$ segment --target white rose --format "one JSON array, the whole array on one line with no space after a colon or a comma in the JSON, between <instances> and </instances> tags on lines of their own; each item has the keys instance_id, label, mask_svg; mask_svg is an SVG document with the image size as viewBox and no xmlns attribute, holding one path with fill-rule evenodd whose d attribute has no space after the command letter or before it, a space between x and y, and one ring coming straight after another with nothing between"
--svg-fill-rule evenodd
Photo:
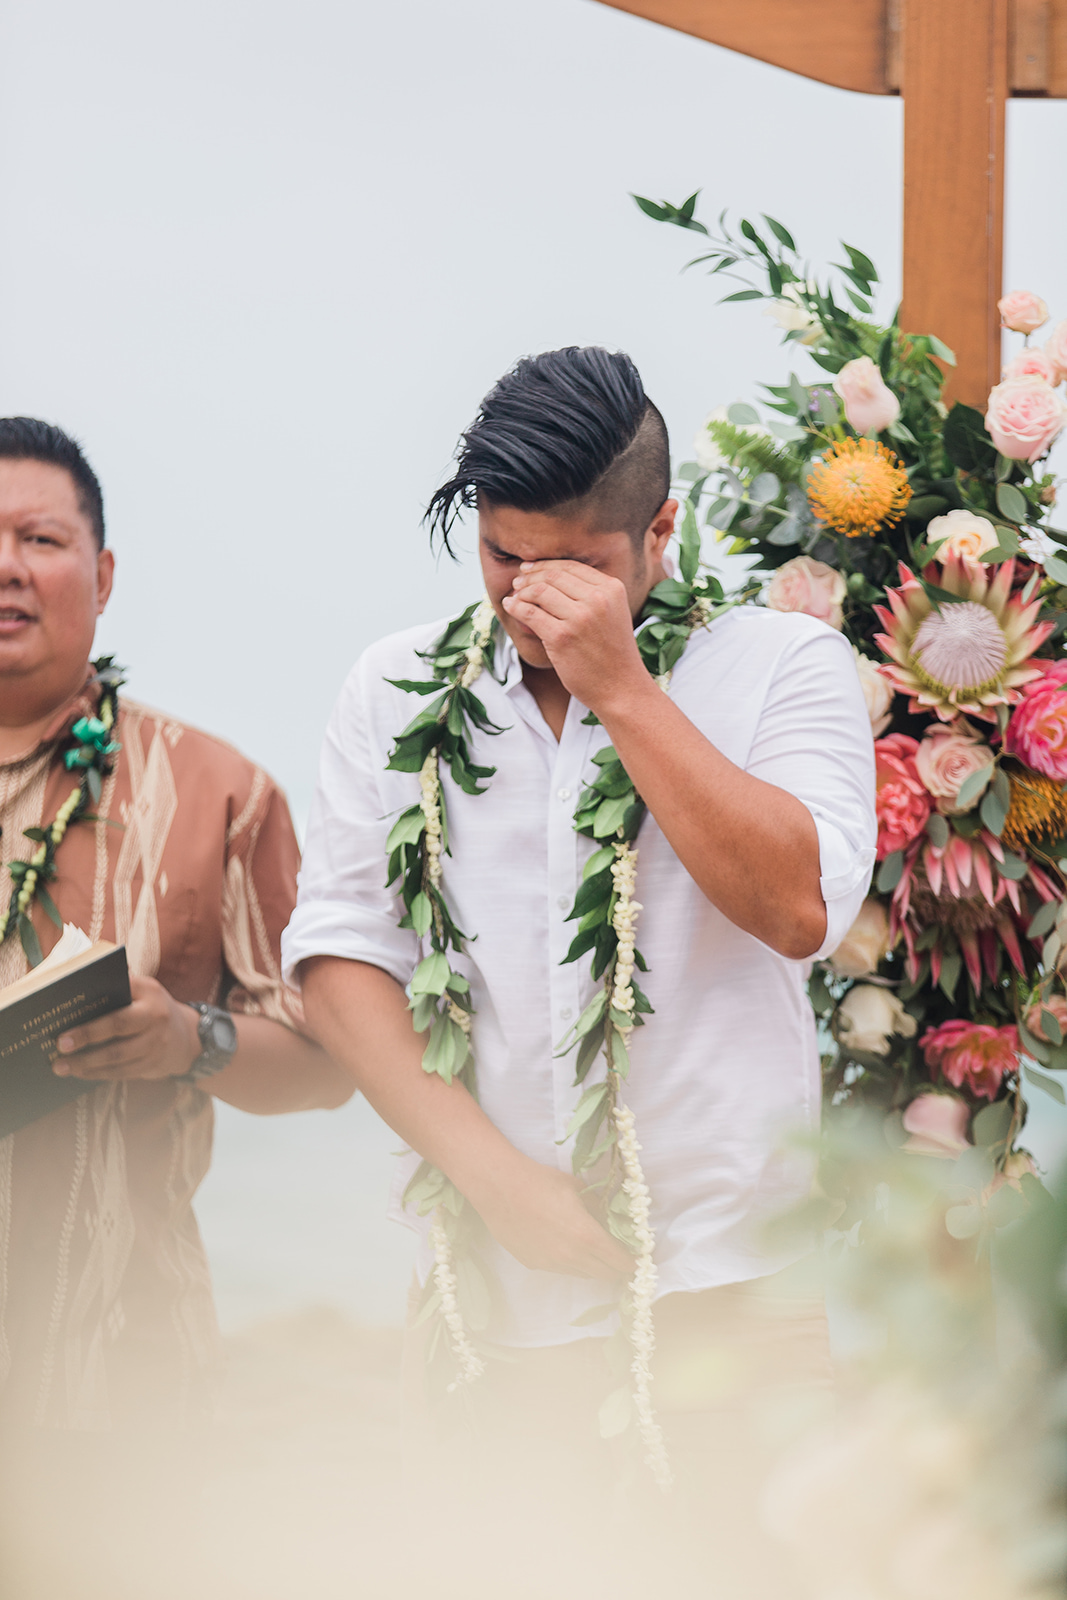
<instances>
[{"instance_id":1,"label":"white rose","mask_svg":"<svg viewBox=\"0 0 1067 1600\"><path fill-rule=\"evenodd\" d=\"M995 526L987 519L964 509L955 509L930 521L926 531L927 545L938 545L937 560L943 560L950 555L955 555L973 563L980 563L986 553L1000 544Z\"/></svg>"},{"instance_id":2,"label":"white rose","mask_svg":"<svg viewBox=\"0 0 1067 1600\"><path fill-rule=\"evenodd\" d=\"M884 1055L889 1051L891 1035L896 1034L909 1039L917 1032L917 1021L908 1014L895 994L880 986L860 984L852 988L838 1007L834 1019L834 1031L847 1049L870 1055Z\"/></svg>"},{"instance_id":3,"label":"white rose","mask_svg":"<svg viewBox=\"0 0 1067 1600\"><path fill-rule=\"evenodd\" d=\"M822 326L802 302L797 285L790 283L783 288L782 297L773 301L770 306L764 308L764 314L772 319L784 332L800 332L804 335L799 342L803 345L812 345L818 342L823 333ZM807 286L809 292L814 292L815 285L811 282Z\"/></svg>"},{"instance_id":4,"label":"white rose","mask_svg":"<svg viewBox=\"0 0 1067 1600\"><path fill-rule=\"evenodd\" d=\"M893 695L892 687L876 663L853 647L859 679L871 724L873 737L878 738L888 726Z\"/></svg>"},{"instance_id":5,"label":"white rose","mask_svg":"<svg viewBox=\"0 0 1067 1600\"><path fill-rule=\"evenodd\" d=\"M889 949L889 920L884 905L875 897L868 897L864 902L856 919L845 938L829 958L835 973L843 977L858 978L873 972Z\"/></svg>"}]
</instances>

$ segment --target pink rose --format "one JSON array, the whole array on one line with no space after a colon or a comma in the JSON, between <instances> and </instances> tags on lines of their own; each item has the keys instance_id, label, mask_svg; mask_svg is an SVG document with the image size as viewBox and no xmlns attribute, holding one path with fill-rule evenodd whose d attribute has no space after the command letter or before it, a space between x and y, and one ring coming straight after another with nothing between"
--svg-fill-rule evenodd
<instances>
[{"instance_id":1,"label":"pink rose","mask_svg":"<svg viewBox=\"0 0 1067 1600\"><path fill-rule=\"evenodd\" d=\"M1052 381L1057 382L1067 379L1067 319L1057 324L1044 346L1044 352L1050 361L1056 372L1056 378Z\"/></svg>"},{"instance_id":2,"label":"pink rose","mask_svg":"<svg viewBox=\"0 0 1067 1600\"><path fill-rule=\"evenodd\" d=\"M846 580L842 574L821 561L802 555L789 560L774 573L766 592L766 603L769 608L782 612L800 612L814 617L840 631L843 622L842 603L847 590Z\"/></svg>"},{"instance_id":3,"label":"pink rose","mask_svg":"<svg viewBox=\"0 0 1067 1600\"><path fill-rule=\"evenodd\" d=\"M1013 291L998 300L997 306L1003 327L1012 331L1029 334L1044 324L1048 319L1049 314L1047 305L1040 297L1029 291Z\"/></svg>"},{"instance_id":4,"label":"pink rose","mask_svg":"<svg viewBox=\"0 0 1067 1600\"><path fill-rule=\"evenodd\" d=\"M1036 1002L1028 1008L1024 1018L1025 1025L1029 1032L1038 1039L1043 1039L1050 1044L1058 1042L1049 1037L1041 1023L1041 1011L1048 1011L1059 1024L1063 1038L1067 1040L1067 1001L1061 995L1052 995L1046 999Z\"/></svg>"},{"instance_id":5,"label":"pink rose","mask_svg":"<svg viewBox=\"0 0 1067 1600\"><path fill-rule=\"evenodd\" d=\"M992 389L988 401L985 425L997 450L1008 458L1032 463L1046 452L1067 421L1067 407L1052 388L1040 378L1032 376L1004 381Z\"/></svg>"},{"instance_id":6,"label":"pink rose","mask_svg":"<svg viewBox=\"0 0 1067 1600\"><path fill-rule=\"evenodd\" d=\"M1042 677L1025 686L1022 699L1013 711L1004 735L1004 749L1036 772L1060 782L1067 781L1067 693L1063 686L1067 678L1067 659L1040 664L1046 668Z\"/></svg>"},{"instance_id":7,"label":"pink rose","mask_svg":"<svg viewBox=\"0 0 1067 1600\"><path fill-rule=\"evenodd\" d=\"M880 432L896 421L900 413L900 403L893 391L886 385L877 366L869 357L864 356L847 362L833 380L833 389L842 400L847 421L857 434Z\"/></svg>"},{"instance_id":8,"label":"pink rose","mask_svg":"<svg viewBox=\"0 0 1067 1600\"><path fill-rule=\"evenodd\" d=\"M924 1093L911 1102L903 1112L903 1127L910 1136L903 1146L904 1150L911 1153L954 1158L967 1146L966 1130L969 1118L969 1109L965 1102L953 1095Z\"/></svg>"},{"instance_id":9,"label":"pink rose","mask_svg":"<svg viewBox=\"0 0 1067 1600\"><path fill-rule=\"evenodd\" d=\"M878 823L877 858L881 859L903 848L923 830L931 810L930 799L918 775L914 758L918 748L917 740L903 734L891 734L875 742L876 770L876 812Z\"/></svg>"},{"instance_id":10,"label":"pink rose","mask_svg":"<svg viewBox=\"0 0 1067 1600\"><path fill-rule=\"evenodd\" d=\"M928 1069L939 1072L954 1087L967 1089L977 1097L993 1100L1005 1076L1016 1070L1019 1050L1018 1032L1014 1025L996 1027L963 1019L953 1019L935 1028L928 1029L919 1041Z\"/></svg>"},{"instance_id":11,"label":"pink rose","mask_svg":"<svg viewBox=\"0 0 1067 1600\"><path fill-rule=\"evenodd\" d=\"M974 803L962 808L956 804L956 797L965 780L980 769L993 766L993 751L971 730L959 731L950 726L941 725L932 727L924 736L915 757L915 767L924 786L937 802L937 809L947 815L957 814L962 810L971 809Z\"/></svg>"},{"instance_id":12,"label":"pink rose","mask_svg":"<svg viewBox=\"0 0 1067 1600\"><path fill-rule=\"evenodd\" d=\"M1030 376L1037 377L1055 387L1060 381L1060 374L1055 363L1047 351L1036 347L1027 347L1011 359L1003 369L1003 379L1010 381Z\"/></svg>"}]
</instances>

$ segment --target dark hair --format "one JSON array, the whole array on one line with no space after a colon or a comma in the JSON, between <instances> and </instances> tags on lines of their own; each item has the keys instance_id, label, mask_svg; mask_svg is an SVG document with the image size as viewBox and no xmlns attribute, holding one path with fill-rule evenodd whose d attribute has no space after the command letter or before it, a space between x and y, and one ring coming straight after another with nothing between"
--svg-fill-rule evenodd
<instances>
[{"instance_id":1,"label":"dark hair","mask_svg":"<svg viewBox=\"0 0 1067 1600\"><path fill-rule=\"evenodd\" d=\"M639 542L670 490L668 437L662 415L646 397L639 373L629 357L597 347L569 347L520 360L487 394L472 425L461 438L455 475L433 494L425 518L451 554L450 535L461 509L483 502L531 512L549 512L588 517L598 531L626 531Z\"/></svg>"},{"instance_id":2,"label":"dark hair","mask_svg":"<svg viewBox=\"0 0 1067 1600\"><path fill-rule=\"evenodd\" d=\"M102 491L98 480L77 442L57 426L29 417L0 417L0 459L37 461L60 468L68 473L76 489L80 509L89 522L99 548L103 548L105 541L104 513Z\"/></svg>"}]
</instances>

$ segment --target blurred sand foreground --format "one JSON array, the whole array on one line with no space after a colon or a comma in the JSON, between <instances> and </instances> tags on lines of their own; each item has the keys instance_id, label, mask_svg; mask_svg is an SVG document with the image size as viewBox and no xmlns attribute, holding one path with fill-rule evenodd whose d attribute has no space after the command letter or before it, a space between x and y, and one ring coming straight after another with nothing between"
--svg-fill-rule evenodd
<instances>
[{"instance_id":1,"label":"blurred sand foreground","mask_svg":"<svg viewBox=\"0 0 1067 1600\"><path fill-rule=\"evenodd\" d=\"M200 1596L236 1600L334 1600L334 1596L397 1596L404 1538L400 1502L400 1331L360 1328L335 1310L320 1309L262 1323L227 1341L228 1371L212 1443L203 1510L205 1558L196 1588Z\"/></svg>"}]
</instances>

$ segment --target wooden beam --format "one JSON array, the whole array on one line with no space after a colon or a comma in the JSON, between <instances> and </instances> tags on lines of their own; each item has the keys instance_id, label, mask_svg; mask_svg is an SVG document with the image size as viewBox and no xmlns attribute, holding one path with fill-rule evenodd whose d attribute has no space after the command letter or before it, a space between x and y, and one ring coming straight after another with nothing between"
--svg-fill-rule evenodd
<instances>
[{"instance_id":1,"label":"wooden beam","mask_svg":"<svg viewBox=\"0 0 1067 1600\"><path fill-rule=\"evenodd\" d=\"M903 0L600 0L605 4L833 86L869 93L900 93L902 78ZM1067 97L1067 0L1009 0L1010 51L1008 65L1008 94L1026 97Z\"/></svg>"},{"instance_id":2,"label":"wooden beam","mask_svg":"<svg viewBox=\"0 0 1067 1600\"><path fill-rule=\"evenodd\" d=\"M891 93L886 76L886 0L603 0L606 4L822 82L854 91L879 94Z\"/></svg>"},{"instance_id":3,"label":"wooden beam","mask_svg":"<svg viewBox=\"0 0 1067 1600\"><path fill-rule=\"evenodd\" d=\"M1007 89L1009 0L904 0L903 61L904 129L904 296L900 322L909 332L934 333L956 351L959 364L949 386L951 396L983 409L991 385L999 380L1001 340L996 304L1001 292L1004 161L1004 108Z\"/></svg>"}]
</instances>

